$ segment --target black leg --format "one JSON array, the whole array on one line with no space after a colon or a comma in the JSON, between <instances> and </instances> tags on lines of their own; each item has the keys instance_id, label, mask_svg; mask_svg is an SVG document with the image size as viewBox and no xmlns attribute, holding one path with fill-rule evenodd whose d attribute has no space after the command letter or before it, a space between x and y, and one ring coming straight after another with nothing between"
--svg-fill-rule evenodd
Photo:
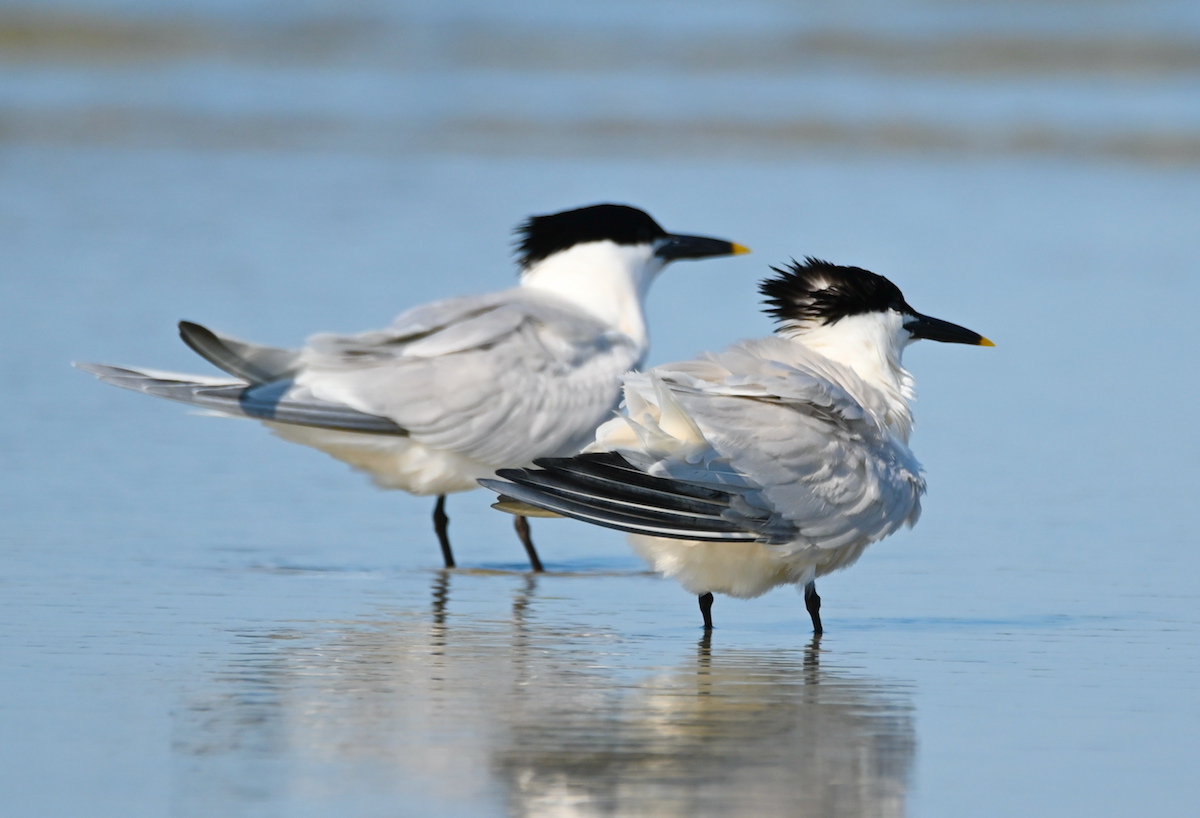
<instances>
[{"instance_id":1,"label":"black leg","mask_svg":"<svg viewBox=\"0 0 1200 818\"><path fill-rule=\"evenodd\" d=\"M710 591L704 594L699 596L699 605L704 621L704 627L706 631L711 631L713 627L711 615L711 610L713 602L713 595Z\"/></svg>"},{"instance_id":2,"label":"black leg","mask_svg":"<svg viewBox=\"0 0 1200 818\"><path fill-rule=\"evenodd\" d=\"M448 527L449 519L445 512L445 495L438 495L433 514L434 528L438 538L446 568L455 568L455 563L448 536Z\"/></svg>"},{"instance_id":3,"label":"black leg","mask_svg":"<svg viewBox=\"0 0 1200 818\"><path fill-rule=\"evenodd\" d=\"M519 537L525 549L534 572L543 572L544 568L537 553L531 538L530 526L526 517L517 515L514 519L514 526Z\"/></svg>"},{"instance_id":4,"label":"black leg","mask_svg":"<svg viewBox=\"0 0 1200 818\"><path fill-rule=\"evenodd\" d=\"M805 605L812 619L814 636L819 636L824 633L819 613L820 609L821 601L816 591L815 585L815 581L811 581L804 587L804 597Z\"/></svg>"}]
</instances>

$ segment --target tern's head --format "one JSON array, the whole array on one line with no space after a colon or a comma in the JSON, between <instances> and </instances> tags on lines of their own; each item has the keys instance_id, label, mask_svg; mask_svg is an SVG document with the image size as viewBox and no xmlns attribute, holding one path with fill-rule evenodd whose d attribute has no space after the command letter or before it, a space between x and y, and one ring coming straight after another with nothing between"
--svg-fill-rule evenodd
<instances>
[{"instance_id":1,"label":"tern's head","mask_svg":"<svg viewBox=\"0 0 1200 818\"><path fill-rule=\"evenodd\" d=\"M667 233L652 217L637 208L616 204L600 204L527 219L517 230L521 284L548 290L573 301L636 336L646 334L633 325L641 322L641 304L652 281L668 263L678 260L712 258L749 252L745 247L722 239Z\"/></svg>"},{"instance_id":2,"label":"tern's head","mask_svg":"<svg viewBox=\"0 0 1200 818\"><path fill-rule=\"evenodd\" d=\"M920 314L908 304L900 290L888 279L860 268L839 266L808 257L803 263L794 262L786 269L773 268L779 277L762 281L760 289L766 298L767 310L781 322L778 332L855 371L858 376L884 393L888 408L884 420L906 441L913 425L908 403L914 396L912 376L901 365L902 350L910 343L921 338L952 343L993 346L986 338L963 327Z\"/></svg>"},{"instance_id":3,"label":"tern's head","mask_svg":"<svg viewBox=\"0 0 1200 818\"><path fill-rule=\"evenodd\" d=\"M779 320L781 333L808 343L813 340L851 344L866 341L900 351L910 342L921 339L985 346L994 345L981 335L958 325L920 314L908 304L898 287L884 277L857 267L838 266L810 257L802 263L794 262L787 269L772 268L779 276L760 283L760 290L766 298L767 310Z\"/></svg>"},{"instance_id":4,"label":"tern's head","mask_svg":"<svg viewBox=\"0 0 1200 818\"><path fill-rule=\"evenodd\" d=\"M653 267L656 272L673 260L709 258L750 252L747 248L724 240L698 236L669 234L647 213L631 206L615 204L599 204L552 214L530 217L517 229L519 261L522 271L526 272L561 254L587 249L592 245L618 249L645 266Z\"/></svg>"}]
</instances>

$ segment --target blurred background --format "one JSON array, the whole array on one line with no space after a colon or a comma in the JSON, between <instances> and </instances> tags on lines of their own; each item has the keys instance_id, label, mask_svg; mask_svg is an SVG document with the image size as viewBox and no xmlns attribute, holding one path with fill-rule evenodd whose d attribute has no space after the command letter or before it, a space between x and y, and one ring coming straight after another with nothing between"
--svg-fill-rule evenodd
<instances>
[{"instance_id":1,"label":"blurred background","mask_svg":"<svg viewBox=\"0 0 1200 818\"><path fill-rule=\"evenodd\" d=\"M8 815L838 815L1183 814L1193 807L1200 732L1200 607L1195 500L1200 474L1193 306L1200 301L1200 5L1180 0L816 2L405 2L226 0L0 1L0 519L0 790ZM906 358L919 388L915 447L931 488L919 526L873 547L855 568L822 581L827 637L813 645L801 600L785 590L751 602L717 599L713 640L701 640L695 599L646 573L617 534L564 521L534 522L548 576L529 578L511 527L482 493L451 496L448 508L461 571L442 573L426 499L378 491L339 462L274 439L255 424L191 416L184 408L105 387L67 365L77 359L211 373L175 336L179 318L262 343L294 347L312 332L370 330L420 302L512 284L512 230L524 217L602 201L633 203L673 231L720 236L751 246L752 256L670 267L650 293L651 365L771 331L755 288L770 266L809 254L888 275L918 310L983 332L996 349L913 347Z\"/></svg>"}]
</instances>

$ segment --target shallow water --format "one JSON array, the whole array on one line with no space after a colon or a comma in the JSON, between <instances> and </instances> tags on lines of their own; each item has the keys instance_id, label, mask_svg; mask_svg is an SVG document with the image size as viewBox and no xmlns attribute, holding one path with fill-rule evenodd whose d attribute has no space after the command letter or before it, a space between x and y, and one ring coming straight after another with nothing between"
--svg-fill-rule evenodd
<instances>
[{"instance_id":1,"label":"shallow water","mask_svg":"<svg viewBox=\"0 0 1200 818\"><path fill-rule=\"evenodd\" d=\"M0 449L0 783L5 815L839 815L1188 814L1200 737L1200 600L1194 499L1200 475L1191 328L1200 285L1195 213L1200 212L1200 21L1192 4L845 4L819 9L781 4L435 5L111 3L0 6L0 369L6 397ZM827 636L814 645L801 599L785 590L748 602L718 598L712 640L702 640L695 598L645 572L617 534L562 521L533 521L548 575L530 577L510 526L481 493L450 497L451 532L462 570L441 572L426 499L376 491L339 463L275 439L252 423L192 416L182 407L105 387L66 365L78 359L207 372L174 333L181 317L270 344L292 345L314 331L379 327L409 304L509 283L510 228L527 215L600 200L635 202L673 230L725 236L753 247L753 256L671 267L651 293L652 364L769 331L753 286L771 264L810 254L888 274L917 309L985 333L996 349L913 347L906 360L920 388L914 446L931 484L919 526L874 546L853 569L821 580Z\"/></svg>"}]
</instances>

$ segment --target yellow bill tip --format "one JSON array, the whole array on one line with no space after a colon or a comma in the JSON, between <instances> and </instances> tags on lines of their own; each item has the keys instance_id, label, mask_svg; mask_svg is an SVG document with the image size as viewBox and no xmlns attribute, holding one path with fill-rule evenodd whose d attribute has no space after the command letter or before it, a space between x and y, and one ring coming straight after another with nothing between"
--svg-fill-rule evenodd
<instances>
[{"instance_id":1,"label":"yellow bill tip","mask_svg":"<svg viewBox=\"0 0 1200 818\"><path fill-rule=\"evenodd\" d=\"M743 245L735 243L731 243L732 247L732 254L735 255L748 254L752 252L749 248Z\"/></svg>"},{"instance_id":2,"label":"yellow bill tip","mask_svg":"<svg viewBox=\"0 0 1200 818\"><path fill-rule=\"evenodd\" d=\"M989 347L993 347L996 345L987 338L981 337L980 341L979 341L978 345L983 346Z\"/></svg>"}]
</instances>

